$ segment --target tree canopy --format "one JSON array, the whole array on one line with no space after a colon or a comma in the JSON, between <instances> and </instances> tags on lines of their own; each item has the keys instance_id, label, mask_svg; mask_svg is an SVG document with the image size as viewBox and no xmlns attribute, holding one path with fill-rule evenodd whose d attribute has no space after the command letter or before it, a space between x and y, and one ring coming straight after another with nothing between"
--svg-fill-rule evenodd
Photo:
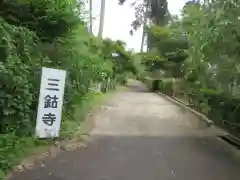
<instances>
[{"instance_id":1,"label":"tree canopy","mask_svg":"<svg viewBox=\"0 0 240 180\"><path fill-rule=\"evenodd\" d=\"M148 21L157 25L166 25L168 22L170 18L170 13L169 13L167 0L144 0L143 3L142 3L138 1L133 1L132 4L135 9L135 19L132 23L132 26L134 30L138 29L141 25L143 25L145 21ZM119 4L121 5L125 5L123 4L128 0L119 0Z\"/></svg>"},{"instance_id":2,"label":"tree canopy","mask_svg":"<svg viewBox=\"0 0 240 180\"><path fill-rule=\"evenodd\" d=\"M128 72L136 72L133 61L133 56L132 52L126 50L124 43L120 41L114 41L107 39L102 40L95 37L88 33L85 22L86 20L83 10L83 4L76 0L10 0L1 0L0 5L0 100L0 179L2 179L3 174L14 165L19 157L19 152L24 152L29 145L34 146L37 144L34 134L41 75L41 67L47 67L66 70L67 74L65 89L63 111L63 119L61 131L61 138L69 129L68 125L72 123L71 131L75 131L72 127L79 126L79 122L74 123L68 119L73 119L73 112L76 106L81 106L83 103L92 92L97 83L101 83L103 92L111 88L115 87L117 83L124 83Z\"/></svg>"},{"instance_id":3,"label":"tree canopy","mask_svg":"<svg viewBox=\"0 0 240 180\"><path fill-rule=\"evenodd\" d=\"M237 117L240 113L239 105L240 103L239 89L240 79L239 62L238 60L240 55L238 51L240 41L239 20L239 12L240 3L229 0L222 0L218 1L206 1L202 2L196 1L190 1L186 3L182 10L182 18L172 18L166 26L155 22L148 24L148 52L141 53L140 58L147 72L143 75L151 76L163 83L158 86L164 93L178 91L169 95L179 96L190 103L189 105L213 119L218 124L230 130L231 132L239 134L240 130L240 122ZM172 79L172 85L163 85L167 77ZM161 73L153 74L154 70ZM176 84L176 78L181 79Z\"/></svg>"}]
</instances>

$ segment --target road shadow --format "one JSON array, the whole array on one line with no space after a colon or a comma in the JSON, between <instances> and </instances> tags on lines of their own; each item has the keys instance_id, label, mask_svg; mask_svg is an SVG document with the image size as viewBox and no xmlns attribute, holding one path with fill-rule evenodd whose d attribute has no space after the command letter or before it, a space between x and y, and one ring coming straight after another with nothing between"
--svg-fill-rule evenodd
<instances>
[{"instance_id":1,"label":"road shadow","mask_svg":"<svg viewBox=\"0 0 240 180\"><path fill-rule=\"evenodd\" d=\"M35 169L24 172L14 174L11 180L170 180L174 179L181 180L239 180L240 170L240 161L224 143L215 139L203 137L179 136L93 136L92 139L85 148L81 148L71 152L63 152L53 159L47 159L44 163L44 167L36 167Z\"/></svg>"},{"instance_id":2,"label":"road shadow","mask_svg":"<svg viewBox=\"0 0 240 180\"><path fill-rule=\"evenodd\" d=\"M129 82L125 85L128 89L130 92L143 93L150 93L149 89L143 84L141 82L137 81L131 81Z\"/></svg>"}]
</instances>

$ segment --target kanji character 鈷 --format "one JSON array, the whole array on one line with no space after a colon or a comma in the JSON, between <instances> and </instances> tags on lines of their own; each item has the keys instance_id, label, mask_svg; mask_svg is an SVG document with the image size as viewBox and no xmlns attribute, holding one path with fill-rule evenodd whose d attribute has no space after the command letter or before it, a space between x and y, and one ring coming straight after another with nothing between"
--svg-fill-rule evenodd
<instances>
[{"instance_id":1,"label":"kanji character \u9237","mask_svg":"<svg viewBox=\"0 0 240 180\"><path fill-rule=\"evenodd\" d=\"M44 106L44 108L57 108L58 102L57 100L60 99L55 95L53 96L47 95L43 98L45 99Z\"/></svg>"}]
</instances>

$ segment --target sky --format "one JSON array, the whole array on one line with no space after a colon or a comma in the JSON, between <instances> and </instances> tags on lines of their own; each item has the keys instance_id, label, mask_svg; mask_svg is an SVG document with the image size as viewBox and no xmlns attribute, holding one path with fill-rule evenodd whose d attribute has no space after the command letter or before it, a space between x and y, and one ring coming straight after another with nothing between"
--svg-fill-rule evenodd
<instances>
[{"instance_id":1,"label":"sky","mask_svg":"<svg viewBox=\"0 0 240 180\"><path fill-rule=\"evenodd\" d=\"M130 6L130 1L125 3L123 6L118 5L118 4L117 0L106 0L105 13L104 25L103 36L104 38L108 37L114 40L120 40L125 41L128 49L132 49L137 52L140 51L141 41L142 32L142 28L135 32L133 36L130 35L129 32L131 28L131 23L134 19L134 12L135 12L134 8ZM94 18L93 23L93 31L95 35L97 35L99 26L100 10L101 4L101 0L92 0L93 4L93 9L92 13ZM168 7L171 13L177 15L179 15L182 8L187 0L168 0Z\"/></svg>"}]
</instances>

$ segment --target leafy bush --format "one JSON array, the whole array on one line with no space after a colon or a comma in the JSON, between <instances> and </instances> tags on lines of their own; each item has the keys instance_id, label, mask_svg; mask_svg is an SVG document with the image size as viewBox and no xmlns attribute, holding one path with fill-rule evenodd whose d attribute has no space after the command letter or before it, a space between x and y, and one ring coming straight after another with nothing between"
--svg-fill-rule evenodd
<instances>
[{"instance_id":1,"label":"leafy bush","mask_svg":"<svg viewBox=\"0 0 240 180\"><path fill-rule=\"evenodd\" d=\"M239 19L235 18L240 16L240 1L221 0L217 1L211 1L204 3L197 1L187 2L183 9L181 18L174 17L167 26L161 26L153 21L150 27L147 28L148 42L148 52L141 53L140 59L145 68L149 72L148 76L153 77L153 71L162 72L153 78L158 79L165 77L181 78L182 82L181 93L177 94L177 99L182 99L191 106L197 110L206 114L218 124L223 125L229 124L226 127L240 136L240 130L239 109L240 90L239 87L240 83L239 58L240 33L239 28ZM172 94L171 82L161 82L157 80L153 85L153 90L159 90L170 95ZM187 102L187 96L190 102Z\"/></svg>"},{"instance_id":2,"label":"leafy bush","mask_svg":"<svg viewBox=\"0 0 240 180\"><path fill-rule=\"evenodd\" d=\"M100 40L90 35L86 30L81 5L78 1L60 0L45 0L41 1L35 0L29 0L21 1L17 0L7 1L0 1L0 169L0 173L10 168L15 162L15 153L24 149L20 147L26 138L33 148L35 140L31 138L34 134L35 120L38 101L39 90L41 71L42 66L67 70L67 75L63 108L63 116L65 117L73 115L73 111L76 104L81 104L88 93L95 84L108 81L105 91L109 88L114 88L118 78L127 71L134 71L131 52L125 50L124 44L119 41ZM117 56L111 56L114 52Z\"/></svg>"},{"instance_id":3,"label":"leafy bush","mask_svg":"<svg viewBox=\"0 0 240 180\"><path fill-rule=\"evenodd\" d=\"M173 79L166 78L168 79L161 79L159 87L159 90L166 94L171 96L173 93Z\"/></svg>"},{"instance_id":4,"label":"leafy bush","mask_svg":"<svg viewBox=\"0 0 240 180\"><path fill-rule=\"evenodd\" d=\"M159 90L160 90L160 85L161 81L159 80L154 80L153 79L152 84L151 90L154 92L155 92Z\"/></svg>"}]
</instances>

